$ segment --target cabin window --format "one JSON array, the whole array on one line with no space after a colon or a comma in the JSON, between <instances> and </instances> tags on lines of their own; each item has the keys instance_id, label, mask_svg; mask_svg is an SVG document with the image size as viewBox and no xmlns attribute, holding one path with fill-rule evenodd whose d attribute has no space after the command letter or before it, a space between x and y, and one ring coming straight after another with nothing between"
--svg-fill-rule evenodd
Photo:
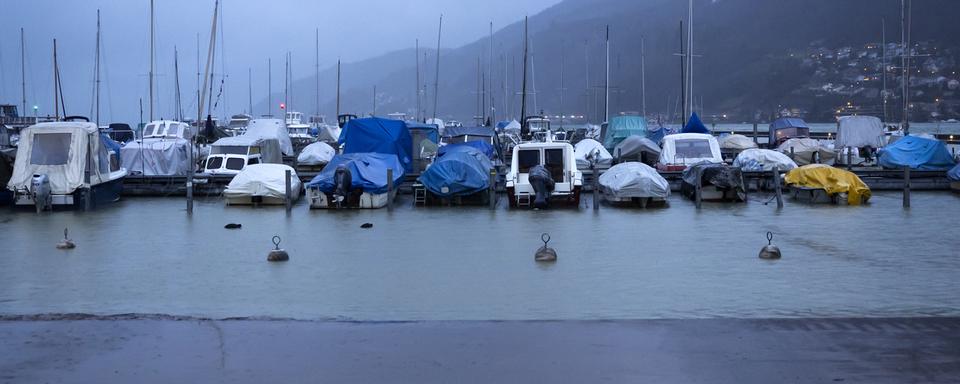
<instances>
[{"instance_id":1,"label":"cabin window","mask_svg":"<svg viewBox=\"0 0 960 384\"><path fill-rule=\"evenodd\" d=\"M166 136L169 137L179 137L179 126L175 124L169 124L166 132Z\"/></svg>"},{"instance_id":2,"label":"cabin window","mask_svg":"<svg viewBox=\"0 0 960 384\"><path fill-rule=\"evenodd\" d=\"M518 160L519 172L524 173L529 172L529 169L535 166L540 164L540 151L537 149L533 150L520 150L518 153Z\"/></svg>"},{"instance_id":3,"label":"cabin window","mask_svg":"<svg viewBox=\"0 0 960 384\"><path fill-rule=\"evenodd\" d=\"M115 172L120 170L120 164L118 154L114 152L110 152L110 172Z\"/></svg>"},{"instance_id":4,"label":"cabin window","mask_svg":"<svg viewBox=\"0 0 960 384\"><path fill-rule=\"evenodd\" d=\"M250 165L259 164L260 162L259 158L251 158L250 160L249 158L248 165Z\"/></svg>"},{"instance_id":5,"label":"cabin window","mask_svg":"<svg viewBox=\"0 0 960 384\"><path fill-rule=\"evenodd\" d=\"M243 146L215 146L211 149L213 154L228 154L247 155L247 147Z\"/></svg>"},{"instance_id":6,"label":"cabin window","mask_svg":"<svg viewBox=\"0 0 960 384\"><path fill-rule=\"evenodd\" d=\"M41 133L39 134L34 134L32 144L31 157L30 161L32 165L63 165L67 164L72 140L72 133Z\"/></svg>"},{"instance_id":7,"label":"cabin window","mask_svg":"<svg viewBox=\"0 0 960 384\"><path fill-rule=\"evenodd\" d=\"M98 155L98 174L106 174L110 172L109 168L109 164L110 154L106 146L102 140L101 141L99 146Z\"/></svg>"},{"instance_id":8,"label":"cabin window","mask_svg":"<svg viewBox=\"0 0 960 384\"><path fill-rule=\"evenodd\" d=\"M212 170L220 169L222 165L223 159L223 158L218 156L214 156L209 158L208 159L206 167L207 169Z\"/></svg>"},{"instance_id":9,"label":"cabin window","mask_svg":"<svg viewBox=\"0 0 960 384\"><path fill-rule=\"evenodd\" d=\"M675 161L680 161L683 159L712 158L713 156L709 140L699 139L685 139L675 141L676 154Z\"/></svg>"},{"instance_id":10,"label":"cabin window","mask_svg":"<svg viewBox=\"0 0 960 384\"><path fill-rule=\"evenodd\" d=\"M154 135L157 127L156 124L148 124L144 129L142 137L149 137Z\"/></svg>"},{"instance_id":11,"label":"cabin window","mask_svg":"<svg viewBox=\"0 0 960 384\"><path fill-rule=\"evenodd\" d=\"M558 181L564 180L565 169L564 166L564 150L561 148L556 148L554 149L546 149L544 152L545 162L544 166L550 173L553 180Z\"/></svg>"},{"instance_id":12,"label":"cabin window","mask_svg":"<svg viewBox=\"0 0 960 384\"><path fill-rule=\"evenodd\" d=\"M244 159L240 158L228 158L226 164L226 168L229 170L234 170L238 171L243 169L245 163Z\"/></svg>"},{"instance_id":13,"label":"cabin window","mask_svg":"<svg viewBox=\"0 0 960 384\"><path fill-rule=\"evenodd\" d=\"M250 153L248 154L252 155L260 154L262 149L258 146L255 146L253 147L249 147L248 151L245 151L244 154Z\"/></svg>"}]
</instances>

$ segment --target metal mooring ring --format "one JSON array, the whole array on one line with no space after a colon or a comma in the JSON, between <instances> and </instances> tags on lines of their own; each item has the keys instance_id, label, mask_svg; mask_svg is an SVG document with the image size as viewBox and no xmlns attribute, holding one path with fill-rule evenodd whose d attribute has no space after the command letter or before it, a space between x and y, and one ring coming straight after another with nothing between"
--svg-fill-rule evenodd
<instances>
[{"instance_id":1,"label":"metal mooring ring","mask_svg":"<svg viewBox=\"0 0 960 384\"><path fill-rule=\"evenodd\" d=\"M274 235L276 236L273 236L272 241L275 246L275 250L279 250L279 245L281 241L281 239L278 235Z\"/></svg>"},{"instance_id":2,"label":"metal mooring ring","mask_svg":"<svg viewBox=\"0 0 960 384\"><path fill-rule=\"evenodd\" d=\"M546 246L549 241L551 240L551 236L547 233L543 233L541 236L541 240L544 242L544 246Z\"/></svg>"}]
</instances>

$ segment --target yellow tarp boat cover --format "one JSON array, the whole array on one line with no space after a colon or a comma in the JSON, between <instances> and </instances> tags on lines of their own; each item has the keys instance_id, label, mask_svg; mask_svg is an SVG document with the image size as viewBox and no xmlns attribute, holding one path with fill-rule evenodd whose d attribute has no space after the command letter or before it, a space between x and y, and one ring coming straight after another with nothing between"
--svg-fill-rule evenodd
<instances>
[{"instance_id":1,"label":"yellow tarp boat cover","mask_svg":"<svg viewBox=\"0 0 960 384\"><path fill-rule=\"evenodd\" d=\"M792 170L786 174L785 180L788 185L795 185L801 187L823 189L829 194L847 193L848 205L858 205L868 200L871 196L871 190L860 178L853 173L824 164L813 164L800 167Z\"/></svg>"}]
</instances>

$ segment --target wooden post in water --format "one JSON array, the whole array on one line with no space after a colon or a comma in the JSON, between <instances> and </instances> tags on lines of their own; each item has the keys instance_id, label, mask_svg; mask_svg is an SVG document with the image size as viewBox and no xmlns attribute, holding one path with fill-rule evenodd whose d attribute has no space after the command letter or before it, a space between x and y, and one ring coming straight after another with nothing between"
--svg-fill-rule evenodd
<instances>
[{"instance_id":1,"label":"wooden post in water","mask_svg":"<svg viewBox=\"0 0 960 384\"><path fill-rule=\"evenodd\" d=\"M910 196L911 190L910 192L911 187L910 174L911 170L909 166L904 168L904 175L903 198L903 208L910 208L911 203L910 202Z\"/></svg>"},{"instance_id":2,"label":"wooden post in water","mask_svg":"<svg viewBox=\"0 0 960 384\"><path fill-rule=\"evenodd\" d=\"M795 157L795 153L794 148L792 145L790 148L790 156L791 160L796 161Z\"/></svg>"},{"instance_id":3,"label":"wooden post in water","mask_svg":"<svg viewBox=\"0 0 960 384\"><path fill-rule=\"evenodd\" d=\"M593 206L593 211L598 211L600 202L599 199L599 177L596 164L595 162L591 162L592 178L593 176L592 184Z\"/></svg>"},{"instance_id":4,"label":"wooden post in water","mask_svg":"<svg viewBox=\"0 0 960 384\"><path fill-rule=\"evenodd\" d=\"M759 123L755 122L753 124L753 139L755 144L759 144L758 139L758 124Z\"/></svg>"},{"instance_id":5,"label":"wooden post in water","mask_svg":"<svg viewBox=\"0 0 960 384\"><path fill-rule=\"evenodd\" d=\"M290 212L292 208L292 174L291 176L292 171L288 168L285 172L285 203L286 211Z\"/></svg>"},{"instance_id":6,"label":"wooden post in water","mask_svg":"<svg viewBox=\"0 0 960 384\"><path fill-rule=\"evenodd\" d=\"M495 168L491 168L489 172L489 205L490 209L495 210L497 201L496 180L497 172Z\"/></svg>"},{"instance_id":7,"label":"wooden post in water","mask_svg":"<svg viewBox=\"0 0 960 384\"><path fill-rule=\"evenodd\" d=\"M87 159L87 165L85 173L86 190L84 194L84 211L90 211L92 206L91 201L93 191L92 188L92 170L94 169L92 153L92 144L88 142Z\"/></svg>"},{"instance_id":8,"label":"wooden post in water","mask_svg":"<svg viewBox=\"0 0 960 384\"><path fill-rule=\"evenodd\" d=\"M852 167L852 158L853 148L849 147L846 147L847 151L846 155L847 169L849 171Z\"/></svg>"},{"instance_id":9,"label":"wooden post in water","mask_svg":"<svg viewBox=\"0 0 960 384\"><path fill-rule=\"evenodd\" d=\"M393 169L388 167L387 172L387 206L388 210L392 211L392 199L394 186L393 175Z\"/></svg>"},{"instance_id":10,"label":"wooden post in water","mask_svg":"<svg viewBox=\"0 0 960 384\"><path fill-rule=\"evenodd\" d=\"M695 186L695 204L697 209L700 209L702 206L702 180L701 175L697 175L697 178Z\"/></svg>"},{"instance_id":11,"label":"wooden post in water","mask_svg":"<svg viewBox=\"0 0 960 384\"><path fill-rule=\"evenodd\" d=\"M778 209L782 209L784 205L782 195L782 190L780 176L779 166L775 166L773 169L773 180L776 194L777 204Z\"/></svg>"},{"instance_id":12,"label":"wooden post in water","mask_svg":"<svg viewBox=\"0 0 960 384\"><path fill-rule=\"evenodd\" d=\"M194 170L195 169L191 168L187 175L186 187L187 207L187 213L192 215L193 209L193 182Z\"/></svg>"}]
</instances>

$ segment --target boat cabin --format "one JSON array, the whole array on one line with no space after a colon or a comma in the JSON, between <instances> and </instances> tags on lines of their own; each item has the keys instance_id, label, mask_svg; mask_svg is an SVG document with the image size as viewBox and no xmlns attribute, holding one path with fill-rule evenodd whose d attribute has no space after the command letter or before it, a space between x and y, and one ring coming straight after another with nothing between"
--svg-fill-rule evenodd
<instances>
[{"instance_id":1,"label":"boat cabin","mask_svg":"<svg viewBox=\"0 0 960 384\"><path fill-rule=\"evenodd\" d=\"M664 137L659 160L658 167L659 171L682 171L691 165L703 162L716 163L723 163L723 160L720 147L716 138L709 134L691 133L681 133L666 136Z\"/></svg>"},{"instance_id":2,"label":"boat cabin","mask_svg":"<svg viewBox=\"0 0 960 384\"><path fill-rule=\"evenodd\" d=\"M534 166L541 165L546 169L555 185L550 199L562 199L579 204L579 198L583 180L582 174L577 168L574 148L571 144L562 142L531 142L519 144L513 148L513 155L511 161L511 169L505 179L511 207L529 206L533 204L535 191L529 179L529 172Z\"/></svg>"},{"instance_id":3,"label":"boat cabin","mask_svg":"<svg viewBox=\"0 0 960 384\"><path fill-rule=\"evenodd\" d=\"M771 123L769 129L769 147L774 148L786 141L792 138L805 138L810 136L810 129L803 119L798 118L788 117L782 117Z\"/></svg>"}]
</instances>

